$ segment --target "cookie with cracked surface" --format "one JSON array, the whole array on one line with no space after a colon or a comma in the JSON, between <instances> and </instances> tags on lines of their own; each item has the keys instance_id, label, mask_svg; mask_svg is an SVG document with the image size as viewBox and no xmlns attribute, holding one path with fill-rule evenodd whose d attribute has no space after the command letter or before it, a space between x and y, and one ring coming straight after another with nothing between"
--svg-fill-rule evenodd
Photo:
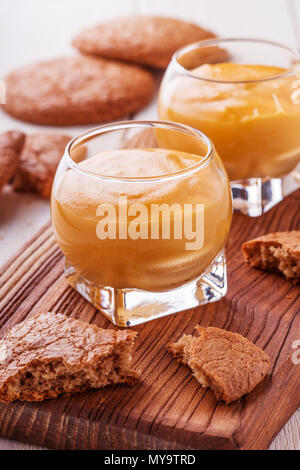
<instances>
[{"instance_id":1,"label":"cookie with cracked surface","mask_svg":"<svg viewBox=\"0 0 300 470\"><path fill-rule=\"evenodd\" d=\"M57 167L64 152L67 143L71 140L70 136L57 133L46 132L48 133L37 133L26 136L25 143L20 156L20 161L13 184L15 190L24 191L31 191L35 192L44 198L50 198L51 189Z\"/></svg>"},{"instance_id":2,"label":"cookie with cracked surface","mask_svg":"<svg viewBox=\"0 0 300 470\"><path fill-rule=\"evenodd\" d=\"M16 131L8 131L0 134L0 192L6 184L10 182L17 170L19 164L20 154L25 140L25 136L22 132Z\"/></svg>"},{"instance_id":3,"label":"cookie with cracked surface","mask_svg":"<svg viewBox=\"0 0 300 470\"><path fill-rule=\"evenodd\" d=\"M33 123L49 125L80 125L104 122L123 117L138 110L146 105L152 97L155 87L155 80L150 72L140 67L100 58L96 58L84 56L76 56L49 60L20 68L7 75L5 79L6 91L6 104L2 105L4 111L19 119Z\"/></svg>"},{"instance_id":4,"label":"cookie with cracked surface","mask_svg":"<svg viewBox=\"0 0 300 470\"><path fill-rule=\"evenodd\" d=\"M288 231L286 232L280 232L270 233L245 242L242 247L245 260L253 267L268 271L277 271L282 273L286 279L294 280L299 282L300 278L300 231Z\"/></svg>"},{"instance_id":5,"label":"cookie with cracked surface","mask_svg":"<svg viewBox=\"0 0 300 470\"><path fill-rule=\"evenodd\" d=\"M27 401L40 401L50 398L54 398L62 394L69 394L103 387L110 384L120 383L135 384L140 374L130 368L131 352L136 333L128 330L119 330L103 329L91 324L76 320L58 313L48 312L32 317L13 327L3 338L0 342L0 402L8 403L16 400Z\"/></svg>"},{"instance_id":6,"label":"cookie with cracked surface","mask_svg":"<svg viewBox=\"0 0 300 470\"><path fill-rule=\"evenodd\" d=\"M238 333L234 333L214 327L206 327L195 326L199 336L184 335L177 343L172 343L168 345L168 350L182 363L189 366L193 374L203 388L209 387L214 393L217 399L225 401L227 404L237 400L254 389L264 378L268 374L270 367L270 360L268 356L265 352L250 341Z\"/></svg>"},{"instance_id":7,"label":"cookie with cracked surface","mask_svg":"<svg viewBox=\"0 0 300 470\"><path fill-rule=\"evenodd\" d=\"M149 16L131 16L129 17L117 18L87 29L79 33L73 40L73 44L81 53L96 55L126 61L158 68L166 68L176 50L188 44L202 40L216 37L213 33L200 27L198 25L173 18ZM217 59L220 59L220 49L214 48L213 55L217 53ZM213 56L209 57L206 55L205 60L213 60ZM227 58L227 53L223 51L223 60Z\"/></svg>"}]
</instances>

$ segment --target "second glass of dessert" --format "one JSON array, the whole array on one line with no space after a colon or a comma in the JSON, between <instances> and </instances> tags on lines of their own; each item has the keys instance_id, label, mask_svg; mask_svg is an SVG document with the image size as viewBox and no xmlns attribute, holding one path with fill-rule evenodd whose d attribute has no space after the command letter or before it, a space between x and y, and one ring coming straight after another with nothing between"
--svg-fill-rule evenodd
<instances>
[{"instance_id":1,"label":"second glass of dessert","mask_svg":"<svg viewBox=\"0 0 300 470\"><path fill-rule=\"evenodd\" d=\"M290 192L299 187L299 174L295 169L300 160L300 95L299 54L297 50L269 41L243 38L239 39L225 39L221 38L198 42L181 49L175 53L162 82L159 99L159 114L161 119L171 120L189 125L202 131L211 138L226 167L232 185L234 208L250 216L258 216L270 209Z\"/></svg>"},{"instance_id":2,"label":"second glass of dessert","mask_svg":"<svg viewBox=\"0 0 300 470\"><path fill-rule=\"evenodd\" d=\"M223 298L226 292L226 264L223 250L230 227L232 212L230 184L225 169L210 140L203 133L184 125L158 121L131 121L105 125L94 129L74 139L67 147L57 171L52 191L51 209L54 231L59 245L65 257L65 273L70 284L118 326L133 325Z\"/></svg>"}]
</instances>

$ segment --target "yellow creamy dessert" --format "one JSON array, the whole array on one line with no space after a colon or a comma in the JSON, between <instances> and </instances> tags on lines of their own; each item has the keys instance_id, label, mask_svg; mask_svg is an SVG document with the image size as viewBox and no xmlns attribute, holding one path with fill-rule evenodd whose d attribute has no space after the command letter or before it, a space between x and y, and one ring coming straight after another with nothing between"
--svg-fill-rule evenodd
<instances>
[{"instance_id":1,"label":"yellow creamy dessert","mask_svg":"<svg viewBox=\"0 0 300 470\"><path fill-rule=\"evenodd\" d=\"M229 183L222 166L222 162L217 155L204 161L203 157L194 154L157 148L125 149L102 152L81 162L63 173L56 181L53 188L51 208L54 228L57 240L67 260L79 274L95 285L119 288L134 288L156 291L167 290L193 280L203 273L223 248L230 226L232 209ZM168 237L168 207L170 222L170 232ZM105 230L111 235L105 238ZM180 225L183 229L180 238ZM190 236L194 232L194 239Z\"/></svg>"},{"instance_id":2,"label":"yellow creamy dessert","mask_svg":"<svg viewBox=\"0 0 300 470\"><path fill-rule=\"evenodd\" d=\"M202 131L211 138L226 167L230 180L237 180L255 177L278 177L290 172L300 160L300 106L295 99L295 76L287 73L286 69L270 66L237 64L228 62L201 66L189 71L184 75L180 75L173 79L164 81L160 90L159 111L161 119L187 124Z\"/></svg>"}]
</instances>

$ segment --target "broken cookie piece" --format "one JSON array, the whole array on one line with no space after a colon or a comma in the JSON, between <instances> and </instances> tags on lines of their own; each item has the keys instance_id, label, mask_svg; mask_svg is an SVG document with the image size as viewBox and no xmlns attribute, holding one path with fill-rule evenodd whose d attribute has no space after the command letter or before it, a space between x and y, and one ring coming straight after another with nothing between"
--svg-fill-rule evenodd
<instances>
[{"instance_id":1,"label":"broken cookie piece","mask_svg":"<svg viewBox=\"0 0 300 470\"><path fill-rule=\"evenodd\" d=\"M230 332L214 327L205 327L195 326L199 336L184 335L177 343L168 344L168 350L182 363L189 366L193 374L203 388L209 387L214 393L217 399L225 401L227 404L239 399L244 395L250 392L261 382L268 373L270 368L270 360L267 354L262 350L240 334Z\"/></svg>"},{"instance_id":2,"label":"broken cookie piece","mask_svg":"<svg viewBox=\"0 0 300 470\"><path fill-rule=\"evenodd\" d=\"M66 145L71 140L70 136L57 133L47 132L49 133L37 133L27 136L25 142L20 158L19 166L14 181L14 189L21 191L32 191L38 193L42 198L50 198L51 189L57 167L64 153Z\"/></svg>"},{"instance_id":3,"label":"broken cookie piece","mask_svg":"<svg viewBox=\"0 0 300 470\"><path fill-rule=\"evenodd\" d=\"M94 325L69 318L62 314L48 312L28 319L12 328L0 342L0 401L7 403L17 400L28 401L39 401L49 398L54 398L62 394L67 394L84 391L88 389L96 389L111 384L119 383L134 384L139 377L139 373L130 368L131 352L136 333L128 330L117 331L109 329L101 329Z\"/></svg>"},{"instance_id":4,"label":"broken cookie piece","mask_svg":"<svg viewBox=\"0 0 300 470\"><path fill-rule=\"evenodd\" d=\"M25 136L22 132L14 131L8 131L0 134L0 191L9 182L16 172L18 167L20 156L21 151L25 140Z\"/></svg>"},{"instance_id":5,"label":"broken cookie piece","mask_svg":"<svg viewBox=\"0 0 300 470\"><path fill-rule=\"evenodd\" d=\"M290 231L288 232L283 232L271 233L248 241L243 244L242 249L246 261L253 267L269 271L279 271L288 279L300 279L300 231Z\"/></svg>"}]
</instances>

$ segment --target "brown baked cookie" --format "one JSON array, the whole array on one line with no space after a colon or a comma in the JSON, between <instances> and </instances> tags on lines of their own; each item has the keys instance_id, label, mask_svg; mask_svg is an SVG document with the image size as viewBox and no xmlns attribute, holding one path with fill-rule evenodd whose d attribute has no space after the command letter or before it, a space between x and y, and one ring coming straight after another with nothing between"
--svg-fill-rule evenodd
<instances>
[{"instance_id":1,"label":"brown baked cookie","mask_svg":"<svg viewBox=\"0 0 300 470\"><path fill-rule=\"evenodd\" d=\"M166 68L174 52L179 48L191 43L202 40L216 37L213 33L202 28L198 25L172 18L148 16L131 16L111 20L107 22L87 29L78 34L73 41L73 45L82 52L86 54L90 54L132 62L158 68Z\"/></svg>"},{"instance_id":2,"label":"brown baked cookie","mask_svg":"<svg viewBox=\"0 0 300 470\"><path fill-rule=\"evenodd\" d=\"M103 387L110 384L119 383L134 384L140 374L130 368L131 352L136 333L128 330L120 330L102 329L90 324L69 318L61 314L51 313L42 313L19 324L12 328L0 342L0 401L6 403L17 400L28 401L39 401L49 398L54 398L62 394L68 394Z\"/></svg>"},{"instance_id":3,"label":"brown baked cookie","mask_svg":"<svg viewBox=\"0 0 300 470\"><path fill-rule=\"evenodd\" d=\"M22 132L14 131L8 131L0 134L0 192L4 185L10 182L16 171L19 163L20 154L25 140L25 136Z\"/></svg>"},{"instance_id":4,"label":"brown baked cookie","mask_svg":"<svg viewBox=\"0 0 300 470\"><path fill-rule=\"evenodd\" d=\"M181 362L188 365L191 369L194 376L204 388L209 387L214 393L217 399L225 401L227 404L239 399L244 395L250 392L262 381L269 371L270 367L270 360L266 353L240 334L230 332L214 327L205 327L195 326L199 336L195 337L188 335L184 335L177 343L169 344L167 349Z\"/></svg>"},{"instance_id":5,"label":"brown baked cookie","mask_svg":"<svg viewBox=\"0 0 300 470\"><path fill-rule=\"evenodd\" d=\"M32 191L38 193L42 198L50 198L51 189L56 170L67 144L71 139L71 137L63 134L49 133L38 133L27 136L25 142L20 158L19 166L13 184L15 190L26 191Z\"/></svg>"},{"instance_id":6,"label":"brown baked cookie","mask_svg":"<svg viewBox=\"0 0 300 470\"><path fill-rule=\"evenodd\" d=\"M155 86L154 78L150 72L139 67L99 58L83 56L59 58L19 68L5 77L6 91L6 104L2 106L6 112L21 120L40 124L55 125L74 125L98 123L115 119L137 111L148 103L153 94Z\"/></svg>"},{"instance_id":7,"label":"brown baked cookie","mask_svg":"<svg viewBox=\"0 0 300 470\"><path fill-rule=\"evenodd\" d=\"M279 271L288 279L300 279L300 231L291 231L289 232L283 232L271 233L248 241L243 244L242 249L246 261L253 267L269 271Z\"/></svg>"}]
</instances>

